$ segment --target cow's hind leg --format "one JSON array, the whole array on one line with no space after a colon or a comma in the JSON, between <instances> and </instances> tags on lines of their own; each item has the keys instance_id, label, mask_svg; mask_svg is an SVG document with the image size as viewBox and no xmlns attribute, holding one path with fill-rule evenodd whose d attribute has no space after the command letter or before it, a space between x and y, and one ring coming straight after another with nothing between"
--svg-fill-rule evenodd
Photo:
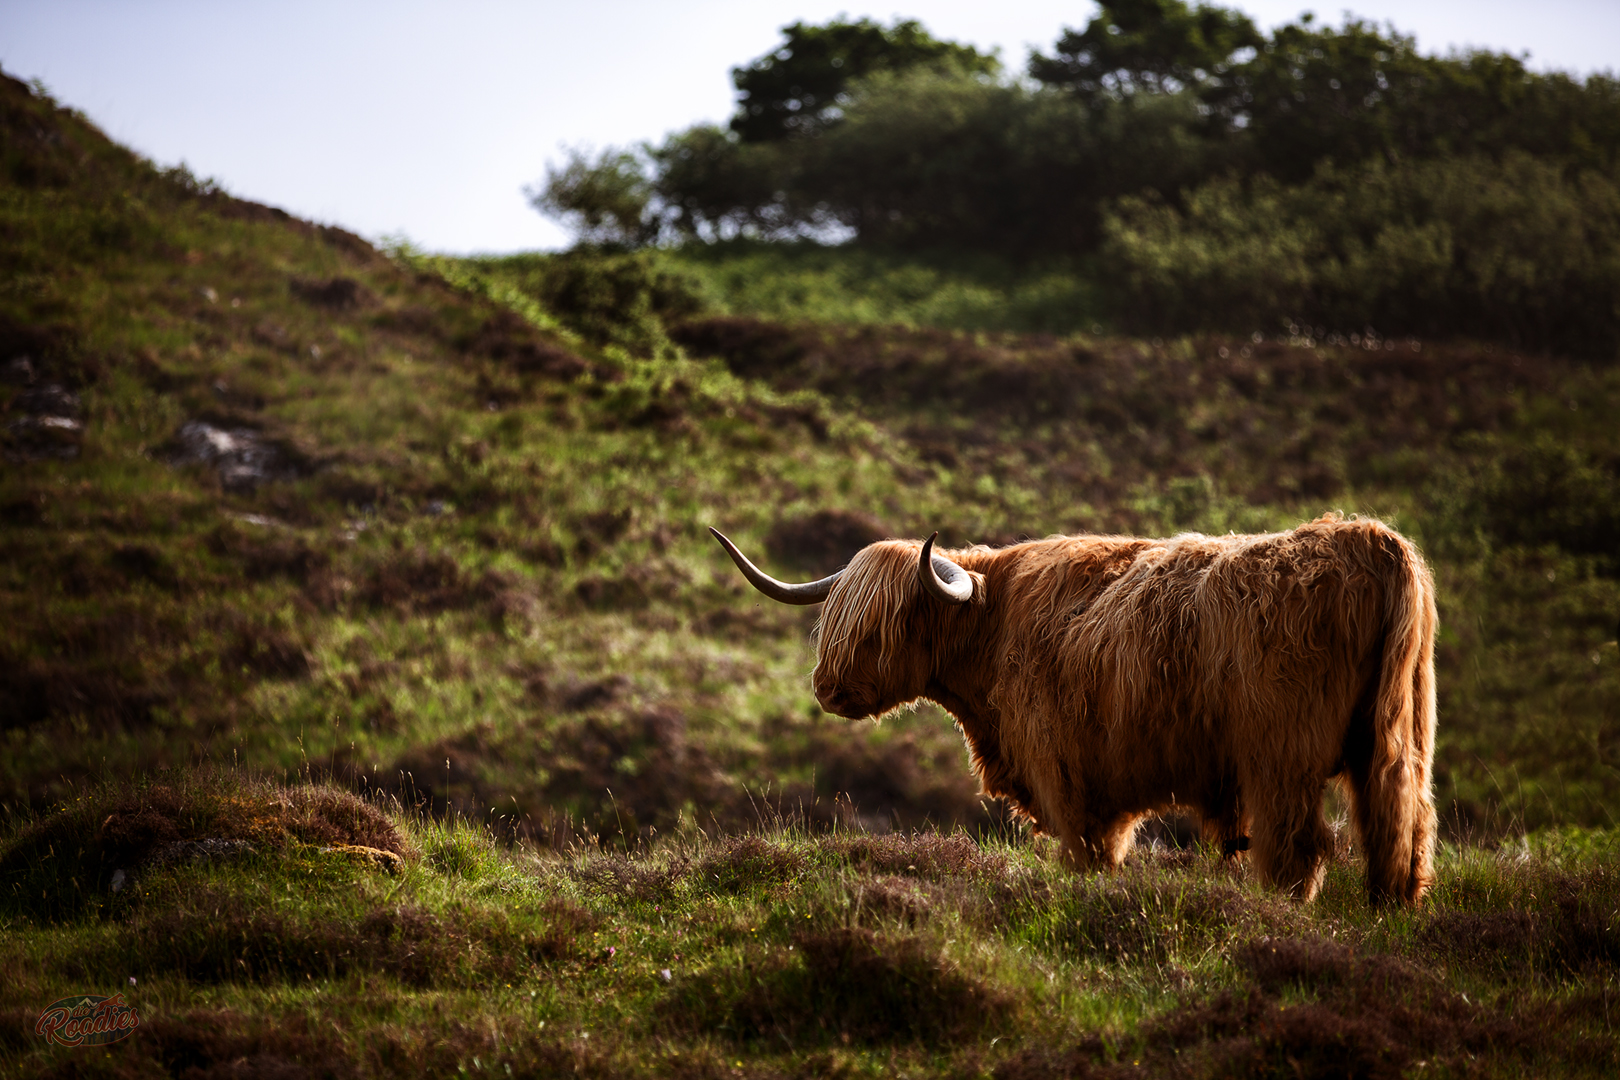
<instances>
[{"instance_id":1,"label":"cow's hind leg","mask_svg":"<svg viewBox=\"0 0 1620 1080\"><path fill-rule=\"evenodd\" d=\"M1248 792L1252 801L1251 858L1262 879L1297 900L1308 901L1315 897L1325 876L1327 854L1332 851L1333 837L1323 817L1321 807L1324 783L1320 778L1295 778L1265 786L1266 796L1256 798L1253 788Z\"/></svg>"}]
</instances>

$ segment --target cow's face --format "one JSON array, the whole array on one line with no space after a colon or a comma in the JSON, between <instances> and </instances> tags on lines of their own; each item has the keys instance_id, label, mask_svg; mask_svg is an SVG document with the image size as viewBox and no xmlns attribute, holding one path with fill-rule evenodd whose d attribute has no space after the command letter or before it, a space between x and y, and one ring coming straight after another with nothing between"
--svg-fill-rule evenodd
<instances>
[{"instance_id":1,"label":"cow's face","mask_svg":"<svg viewBox=\"0 0 1620 1080\"><path fill-rule=\"evenodd\" d=\"M868 546L854 557L830 592L817 633L818 661L811 681L818 700L826 711L850 718L878 716L921 697L929 680L929 655L917 632L915 608L925 600L917 584L916 568L919 546L915 542L886 541Z\"/></svg>"},{"instance_id":2,"label":"cow's face","mask_svg":"<svg viewBox=\"0 0 1620 1080\"><path fill-rule=\"evenodd\" d=\"M929 664L925 650L914 642L904 642L897 648L883 649L875 632L852 649L840 650L839 662L834 667L823 650L812 677L812 685L818 701L825 711L851 719L879 716L921 698L929 680Z\"/></svg>"},{"instance_id":3,"label":"cow's face","mask_svg":"<svg viewBox=\"0 0 1620 1080\"><path fill-rule=\"evenodd\" d=\"M795 584L779 581L759 570L720 532L710 529L746 579L765 595L789 604L826 603L817 629L818 659L812 682L819 702L826 711L850 718L876 717L921 697L930 681L933 661L923 608L969 604L975 592L974 576L932 549L938 533L925 542L886 540L860 550L844 570L814 583Z\"/></svg>"}]
</instances>

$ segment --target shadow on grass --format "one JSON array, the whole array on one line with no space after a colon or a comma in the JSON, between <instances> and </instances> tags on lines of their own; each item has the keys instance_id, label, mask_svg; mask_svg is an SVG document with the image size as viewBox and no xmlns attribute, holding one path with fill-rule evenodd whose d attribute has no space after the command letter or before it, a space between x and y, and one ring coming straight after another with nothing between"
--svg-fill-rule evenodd
<instances>
[{"instance_id":1,"label":"shadow on grass","mask_svg":"<svg viewBox=\"0 0 1620 1080\"><path fill-rule=\"evenodd\" d=\"M736 965L717 968L695 978L660 1006L660 1022L671 1034L714 1033L744 1043L758 1043L789 1050L824 1044L959 1043L976 1039L1009 1024L1017 1011L1014 997L943 958L936 943L919 936L883 933L858 926L796 932L790 949L759 950Z\"/></svg>"}]
</instances>

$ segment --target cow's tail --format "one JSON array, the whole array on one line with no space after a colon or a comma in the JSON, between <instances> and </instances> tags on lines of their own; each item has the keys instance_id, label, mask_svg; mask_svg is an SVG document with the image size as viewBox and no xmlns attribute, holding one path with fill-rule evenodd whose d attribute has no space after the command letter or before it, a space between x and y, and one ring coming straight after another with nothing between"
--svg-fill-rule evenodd
<instances>
[{"instance_id":1,"label":"cow's tail","mask_svg":"<svg viewBox=\"0 0 1620 1080\"><path fill-rule=\"evenodd\" d=\"M1384 646L1372 721L1372 749L1359 804L1362 839L1367 856L1368 890L1373 903L1419 901L1432 883L1436 821L1431 776L1436 713L1433 649L1437 618L1433 582L1420 554L1404 539L1387 532L1381 534L1384 576Z\"/></svg>"}]
</instances>

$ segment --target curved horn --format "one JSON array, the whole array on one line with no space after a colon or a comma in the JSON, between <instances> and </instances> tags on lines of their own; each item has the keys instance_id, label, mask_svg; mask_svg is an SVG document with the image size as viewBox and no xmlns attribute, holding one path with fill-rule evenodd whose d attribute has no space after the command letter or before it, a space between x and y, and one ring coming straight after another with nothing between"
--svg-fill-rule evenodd
<instances>
[{"instance_id":1,"label":"curved horn","mask_svg":"<svg viewBox=\"0 0 1620 1080\"><path fill-rule=\"evenodd\" d=\"M937 530L925 543L922 549L919 562L919 578L925 591L943 601L955 604L969 602L973 593L973 582L968 572L942 555L933 554L933 546L938 536Z\"/></svg>"},{"instance_id":2,"label":"curved horn","mask_svg":"<svg viewBox=\"0 0 1620 1080\"><path fill-rule=\"evenodd\" d=\"M709 530L725 549L744 576L758 591L773 599L786 604L807 605L825 601L833 585L841 575L842 571L813 582L802 584L795 584L779 581L762 572L743 555L730 540L711 526Z\"/></svg>"}]
</instances>

